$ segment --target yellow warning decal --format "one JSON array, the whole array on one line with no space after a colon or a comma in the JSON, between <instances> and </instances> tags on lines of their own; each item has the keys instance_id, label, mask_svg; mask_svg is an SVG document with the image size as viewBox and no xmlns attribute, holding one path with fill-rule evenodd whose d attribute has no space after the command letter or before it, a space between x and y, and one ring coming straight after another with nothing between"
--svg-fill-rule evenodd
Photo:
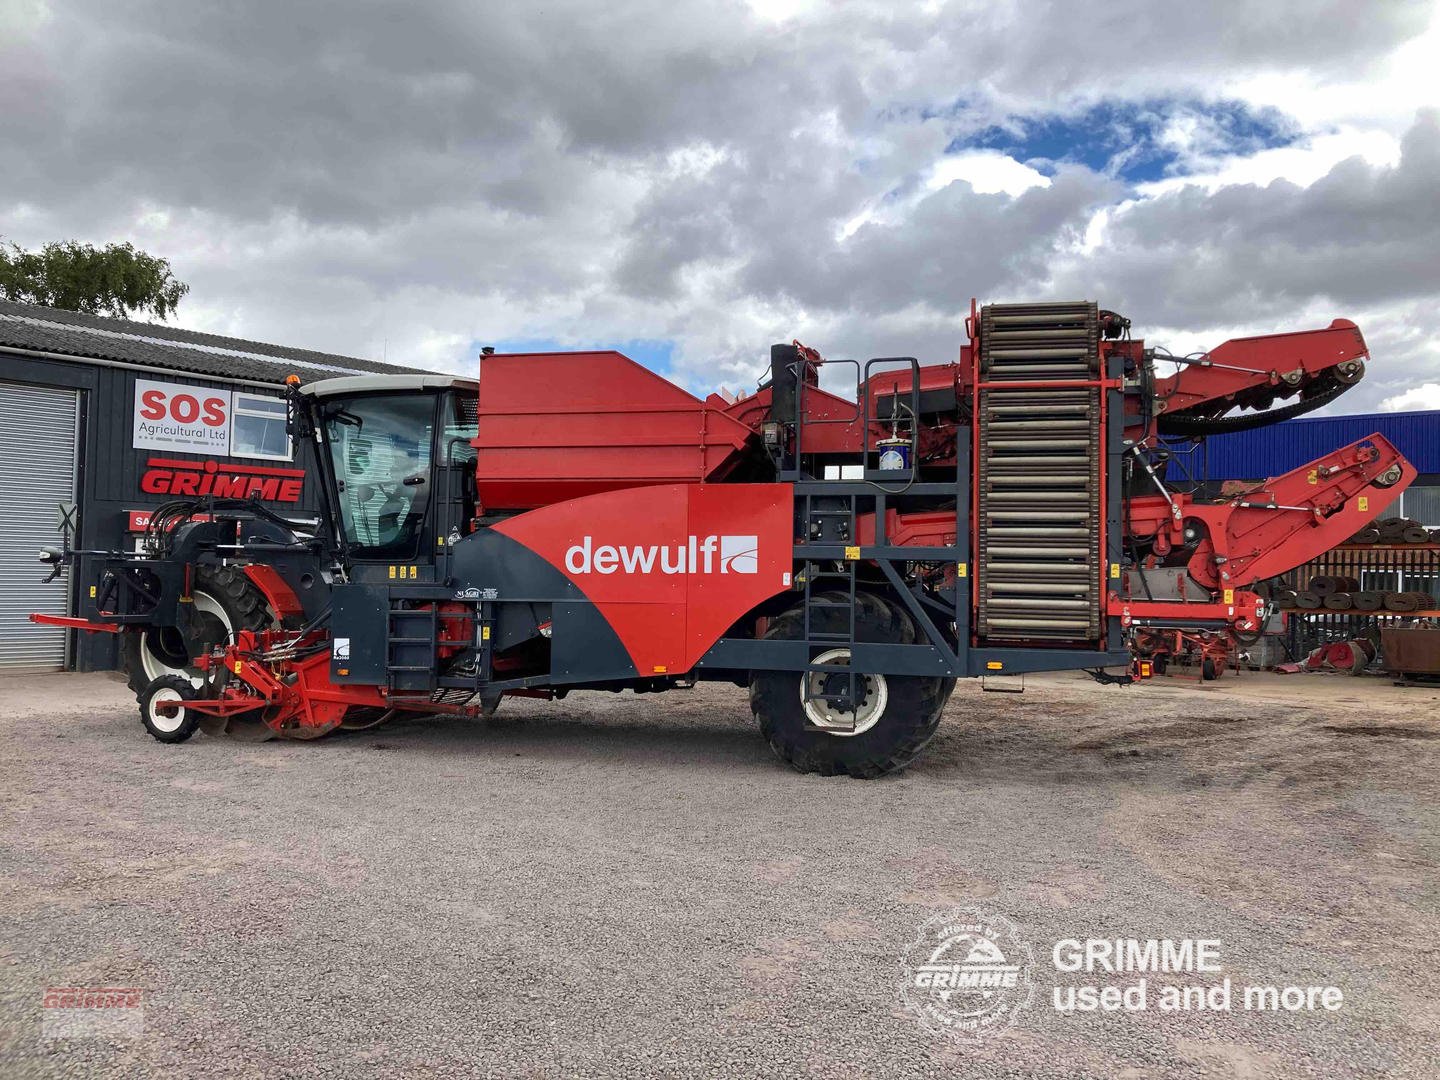
<instances>
[{"instance_id":1,"label":"yellow warning decal","mask_svg":"<svg viewBox=\"0 0 1440 1080\"><path fill-rule=\"evenodd\" d=\"M413 565L409 569L409 578L413 580L417 578L418 567Z\"/></svg>"},{"instance_id":2,"label":"yellow warning decal","mask_svg":"<svg viewBox=\"0 0 1440 1080\"><path fill-rule=\"evenodd\" d=\"M1359 496L1357 502L1357 507L1360 512L1368 512L1368 496Z\"/></svg>"},{"instance_id":3,"label":"yellow warning decal","mask_svg":"<svg viewBox=\"0 0 1440 1080\"><path fill-rule=\"evenodd\" d=\"M963 562L957 564L957 576L961 578L967 577L968 571L968 564Z\"/></svg>"},{"instance_id":4,"label":"yellow warning decal","mask_svg":"<svg viewBox=\"0 0 1440 1080\"><path fill-rule=\"evenodd\" d=\"M237 660L233 663L233 672L238 675L242 673L243 665L243 661Z\"/></svg>"},{"instance_id":5,"label":"yellow warning decal","mask_svg":"<svg viewBox=\"0 0 1440 1080\"><path fill-rule=\"evenodd\" d=\"M1227 588L1223 590L1223 602L1228 605L1233 604L1234 602L1234 588Z\"/></svg>"},{"instance_id":6,"label":"yellow warning decal","mask_svg":"<svg viewBox=\"0 0 1440 1080\"><path fill-rule=\"evenodd\" d=\"M1312 469L1307 472L1307 483L1312 486L1318 485L1318 469Z\"/></svg>"},{"instance_id":7,"label":"yellow warning decal","mask_svg":"<svg viewBox=\"0 0 1440 1080\"><path fill-rule=\"evenodd\" d=\"M389 578L393 580L397 577L397 567L394 565L390 565L388 568L388 574Z\"/></svg>"},{"instance_id":8,"label":"yellow warning decal","mask_svg":"<svg viewBox=\"0 0 1440 1080\"><path fill-rule=\"evenodd\" d=\"M847 546L845 549L845 559L853 561L860 559L860 547L856 546Z\"/></svg>"},{"instance_id":9,"label":"yellow warning decal","mask_svg":"<svg viewBox=\"0 0 1440 1080\"><path fill-rule=\"evenodd\" d=\"M89 595L93 600L97 595L97 587L93 585L89 587Z\"/></svg>"},{"instance_id":10,"label":"yellow warning decal","mask_svg":"<svg viewBox=\"0 0 1440 1080\"><path fill-rule=\"evenodd\" d=\"M491 627L486 626L482 627L481 638L482 641L488 641L491 637Z\"/></svg>"},{"instance_id":11,"label":"yellow warning decal","mask_svg":"<svg viewBox=\"0 0 1440 1080\"><path fill-rule=\"evenodd\" d=\"M1120 577L1120 567L1118 563L1111 562L1110 565L1110 578L1117 579Z\"/></svg>"}]
</instances>

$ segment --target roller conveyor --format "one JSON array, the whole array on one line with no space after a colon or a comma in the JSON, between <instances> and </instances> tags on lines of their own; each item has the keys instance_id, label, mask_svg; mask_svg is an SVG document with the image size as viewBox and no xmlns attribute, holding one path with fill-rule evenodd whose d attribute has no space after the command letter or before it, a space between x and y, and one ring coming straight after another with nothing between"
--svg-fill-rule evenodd
<instances>
[{"instance_id":1,"label":"roller conveyor","mask_svg":"<svg viewBox=\"0 0 1440 1080\"><path fill-rule=\"evenodd\" d=\"M982 383L978 405L976 595L978 636L989 641L1043 640L1087 645L1101 636L1099 575L1100 563L1100 391L1084 384L1099 378L1099 314L1095 303L988 305L980 312L979 361Z\"/></svg>"}]
</instances>

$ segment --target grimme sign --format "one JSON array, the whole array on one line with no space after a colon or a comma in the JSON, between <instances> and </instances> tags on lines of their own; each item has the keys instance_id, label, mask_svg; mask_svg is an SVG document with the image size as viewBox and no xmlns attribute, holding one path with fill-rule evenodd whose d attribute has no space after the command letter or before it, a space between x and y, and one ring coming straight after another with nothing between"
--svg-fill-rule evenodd
<instances>
[{"instance_id":1,"label":"grimme sign","mask_svg":"<svg viewBox=\"0 0 1440 1080\"><path fill-rule=\"evenodd\" d=\"M259 458L288 463L291 457L288 437L284 436L285 406L281 399L244 392L136 379L131 443L135 448L223 457ZM300 499L304 473L302 469L210 461L201 462L158 455L149 457L139 488L147 494L197 497L250 498L294 504Z\"/></svg>"}]
</instances>

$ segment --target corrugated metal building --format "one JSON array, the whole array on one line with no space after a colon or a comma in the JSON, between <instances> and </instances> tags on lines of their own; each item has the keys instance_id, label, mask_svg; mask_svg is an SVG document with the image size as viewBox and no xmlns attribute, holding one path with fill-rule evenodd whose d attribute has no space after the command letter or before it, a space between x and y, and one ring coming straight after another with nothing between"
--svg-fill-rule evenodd
<instances>
[{"instance_id":1,"label":"corrugated metal building","mask_svg":"<svg viewBox=\"0 0 1440 1080\"><path fill-rule=\"evenodd\" d=\"M1206 440L1204 452L1209 480L1257 480L1283 474L1368 435L1378 433L1392 442L1416 467L1421 476L1385 514L1412 517L1431 527L1440 527L1440 409L1296 419L1242 433L1213 437Z\"/></svg>"},{"instance_id":2,"label":"corrugated metal building","mask_svg":"<svg viewBox=\"0 0 1440 1080\"><path fill-rule=\"evenodd\" d=\"M256 497L301 516L314 512L307 444L294 454L285 431L284 378L293 372L306 382L339 375L412 372L416 369L149 324L0 301L0 673L63 668L100 669L114 666L114 641L109 634L84 634L30 624L28 613L86 614L90 600L77 586L91 577L88 565L47 585L37 555L40 547L58 543L57 504L77 504L75 547L111 550L132 544L148 510L176 495L239 495Z\"/></svg>"}]
</instances>

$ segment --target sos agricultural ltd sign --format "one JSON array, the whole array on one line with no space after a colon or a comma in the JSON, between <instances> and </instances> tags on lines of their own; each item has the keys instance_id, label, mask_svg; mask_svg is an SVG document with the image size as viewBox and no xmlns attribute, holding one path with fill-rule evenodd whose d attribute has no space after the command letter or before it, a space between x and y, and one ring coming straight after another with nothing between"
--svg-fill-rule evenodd
<instances>
[{"instance_id":1,"label":"sos agricultural ltd sign","mask_svg":"<svg viewBox=\"0 0 1440 1080\"><path fill-rule=\"evenodd\" d=\"M166 450L229 457L233 403L231 391L136 379L132 431L132 447L139 449Z\"/></svg>"},{"instance_id":2,"label":"sos agricultural ltd sign","mask_svg":"<svg viewBox=\"0 0 1440 1080\"><path fill-rule=\"evenodd\" d=\"M286 404L281 398L236 390L226 390L140 379L136 381L132 420L132 444L133 448L204 455L290 461L292 456L286 425Z\"/></svg>"}]
</instances>

